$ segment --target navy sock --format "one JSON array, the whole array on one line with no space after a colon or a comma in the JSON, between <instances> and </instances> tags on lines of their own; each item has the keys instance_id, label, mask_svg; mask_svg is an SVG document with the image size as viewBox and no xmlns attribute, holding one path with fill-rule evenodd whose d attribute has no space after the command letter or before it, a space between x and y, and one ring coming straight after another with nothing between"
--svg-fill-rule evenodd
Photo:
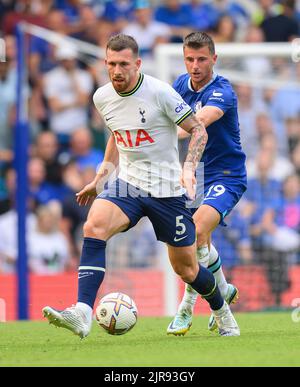
<instances>
[{"instance_id":1,"label":"navy sock","mask_svg":"<svg viewBox=\"0 0 300 387\"><path fill-rule=\"evenodd\" d=\"M210 306L212 310L218 310L223 306L224 302L219 289L217 285L214 277L212 273L207 269L199 264L199 271L193 283L190 283L193 289L197 291L202 297L202 298L206 299Z\"/></svg>"},{"instance_id":2,"label":"navy sock","mask_svg":"<svg viewBox=\"0 0 300 387\"><path fill-rule=\"evenodd\" d=\"M81 257L80 264L78 271L78 302L81 302L87 304L93 308L94 304L97 294L99 288L104 278L105 272L105 253L106 243L105 241L92 238L84 238L84 240Z\"/></svg>"}]
</instances>

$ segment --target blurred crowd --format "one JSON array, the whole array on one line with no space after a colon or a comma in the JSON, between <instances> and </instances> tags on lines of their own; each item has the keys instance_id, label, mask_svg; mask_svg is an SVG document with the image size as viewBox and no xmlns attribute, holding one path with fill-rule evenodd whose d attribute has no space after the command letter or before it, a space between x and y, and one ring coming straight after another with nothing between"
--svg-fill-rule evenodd
<instances>
[{"instance_id":1,"label":"blurred crowd","mask_svg":"<svg viewBox=\"0 0 300 387\"><path fill-rule=\"evenodd\" d=\"M250 43L271 42L289 42L298 37L300 29L300 0L235 0L188 1L170 0L161 1L131 0L1 0L0 5L0 38L4 39L6 47L6 61L0 63L0 272L10 273L15 270L17 219L15 209L16 177L14 166L14 130L16 115L16 25L22 20L103 48L111 35L121 32L134 36L139 44L144 62L153 60L154 49L157 44L182 42L182 37L194 30L207 30L217 43L236 42ZM95 172L103 157L107 135L104 122L94 109L91 98L94 91L108 80L103 61L78 52L75 46L66 44L55 46L36 36L31 36L27 41L29 77L28 87L25 91L29 97L30 142L28 172L29 194L27 223L29 263L32 271L41 275L76 269L81 243L81 228L89 208L78 207L74 194L93 178ZM243 200L227 219L228 228L219 227L215 233L215 243L222 255L223 264L229 268L236 265L254 263L265 264L274 280L284 282L286 267L299 262L300 203L300 64L280 58L270 60L264 57L240 59L236 65L250 77L271 75L281 81L283 86L263 88L241 82L234 84L239 100L239 114L242 142L248 158L249 186ZM154 236L147 223L142 223L136 231L139 236L134 248L129 244L126 248L128 259L123 265L152 266L155 259ZM123 252L114 252L120 256Z\"/></svg>"}]
</instances>

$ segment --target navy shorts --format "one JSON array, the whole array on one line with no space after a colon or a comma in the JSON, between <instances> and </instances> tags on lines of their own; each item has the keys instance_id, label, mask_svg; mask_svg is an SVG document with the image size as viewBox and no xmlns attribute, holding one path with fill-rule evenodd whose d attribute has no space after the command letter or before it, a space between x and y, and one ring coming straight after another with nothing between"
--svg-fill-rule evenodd
<instances>
[{"instance_id":1,"label":"navy shorts","mask_svg":"<svg viewBox=\"0 0 300 387\"><path fill-rule=\"evenodd\" d=\"M120 179L118 179L109 185L102 193L97 196L97 199L104 199L110 201L118 206L129 218L130 224L126 231L135 226L142 217L147 216L152 223L157 239L172 246L179 247L189 246L194 244L196 238L195 231L195 226L192 217L192 212L185 206L188 199L185 195L177 197L158 198L152 197L147 193L135 187Z\"/></svg>"},{"instance_id":2,"label":"navy shorts","mask_svg":"<svg viewBox=\"0 0 300 387\"><path fill-rule=\"evenodd\" d=\"M219 212L220 216L220 225L226 226L224 219L232 210L236 205L241 198L247 187L246 183L246 179L231 178L228 177L224 178L217 179L212 183L204 183L204 191L202 195L197 196L196 200L198 203L191 208L193 214L196 212L200 205L206 204L214 208ZM197 191L199 192L202 190L197 187Z\"/></svg>"}]
</instances>

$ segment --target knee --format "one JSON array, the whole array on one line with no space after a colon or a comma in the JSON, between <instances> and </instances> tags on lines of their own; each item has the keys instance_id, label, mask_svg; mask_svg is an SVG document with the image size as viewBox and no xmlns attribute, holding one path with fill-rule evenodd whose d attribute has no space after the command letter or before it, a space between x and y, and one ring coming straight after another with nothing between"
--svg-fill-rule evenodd
<instances>
[{"instance_id":1,"label":"knee","mask_svg":"<svg viewBox=\"0 0 300 387\"><path fill-rule=\"evenodd\" d=\"M175 265L174 270L176 273L176 274L180 276L182 280L186 283L192 283L195 279L198 273L199 267L198 265L189 266L183 265Z\"/></svg>"},{"instance_id":2,"label":"knee","mask_svg":"<svg viewBox=\"0 0 300 387\"><path fill-rule=\"evenodd\" d=\"M104 228L101 221L96 222L92 219L88 219L84 224L83 229L83 233L84 237L96 238L99 239L106 240L106 236L105 227Z\"/></svg>"}]
</instances>

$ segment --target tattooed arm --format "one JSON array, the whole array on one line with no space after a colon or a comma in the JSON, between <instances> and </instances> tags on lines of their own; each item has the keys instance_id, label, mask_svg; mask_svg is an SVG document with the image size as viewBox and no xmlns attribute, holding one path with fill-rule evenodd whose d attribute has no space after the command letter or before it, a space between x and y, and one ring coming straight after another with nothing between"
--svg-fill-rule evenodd
<instances>
[{"instance_id":1,"label":"tattooed arm","mask_svg":"<svg viewBox=\"0 0 300 387\"><path fill-rule=\"evenodd\" d=\"M203 121L193 115L191 115L182 122L179 126L191 135L187 156L183 167L182 182L188 193L191 199L195 199L195 189L196 181L195 174L198 163L201 159L207 142L208 136Z\"/></svg>"}]
</instances>

